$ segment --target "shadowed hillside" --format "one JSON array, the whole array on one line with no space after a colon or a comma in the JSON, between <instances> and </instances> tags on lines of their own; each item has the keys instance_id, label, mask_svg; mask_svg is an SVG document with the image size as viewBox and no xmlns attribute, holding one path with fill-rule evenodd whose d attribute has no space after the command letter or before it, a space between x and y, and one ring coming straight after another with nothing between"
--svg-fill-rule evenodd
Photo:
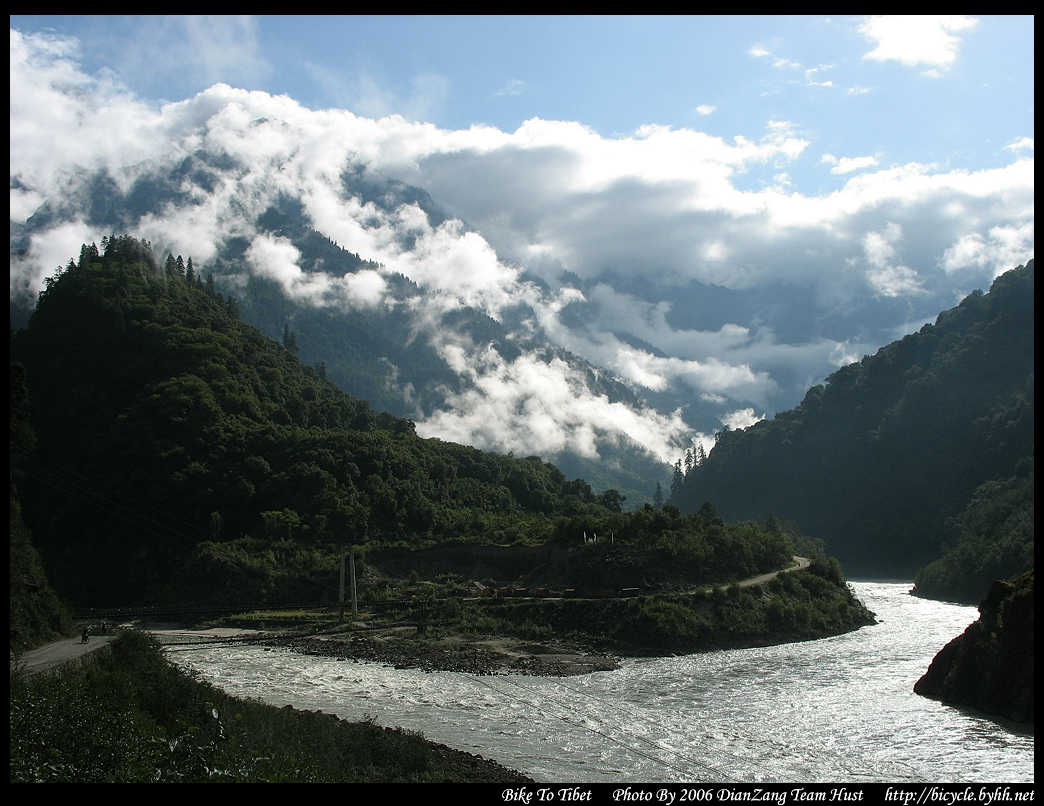
<instances>
[{"instance_id":1,"label":"shadowed hillside","mask_svg":"<svg viewBox=\"0 0 1044 806\"><path fill-rule=\"evenodd\" d=\"M799 406L741 431L723 431L708 458L686 475L672 500L684 511L694 511L705 501L712 501L726 519L763 518L772 513L825 543L828 552L840 558L849 573L913 576L921 567L957 546L962 526L951 521L969 506L974 491L986 482L1013 478L1018 464L1034 452L1033 265L1032 261L997 278L988 293L974 292L931 324L832 374L823 385L813 386ZM1000 562L984 561L972 595L980 598L994 578L1026 571L1024 543L1032 544L1032 532L1017 531L1024 514L1013 519L1018 536L1009 540L1019 545ZM967 514L965 531L974 530L973 517ZM1018 476L1026 477L1025 462Z\"/></svg>"}]
</instances>

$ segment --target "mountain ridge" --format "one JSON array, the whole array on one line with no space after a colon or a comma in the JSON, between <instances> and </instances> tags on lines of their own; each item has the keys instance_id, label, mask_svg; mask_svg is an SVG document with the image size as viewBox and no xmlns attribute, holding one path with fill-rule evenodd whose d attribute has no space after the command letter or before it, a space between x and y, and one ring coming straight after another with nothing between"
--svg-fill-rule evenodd
<instances>
[{"instance_id":1,"label":"mountain ridge","mask_svg":"<svg viewBox=\"0 0 1044 806\"><path fill-rule=\"evenodd\" d=\"M694 511L708 499L729 519L778 516L823 542L855 574L913 575L926 564L938 558L954 540L946 521L962 512L978 485L1014 475L1018 463L1033 454L1033 260L998 277L988 293L972 292L956 307L940 313L935 322L830 375L825 384L812 387L798 407L739 431L724 430L704 463L685 475L672 499L683 511ZM1025 570L1023 549L1013 547L1013 555L988 572L1011 575ZM980 578L971 596L981 597L993 578ZM1014 545L1032 544L1032 527Z\"/></svg>"}]
</instances>

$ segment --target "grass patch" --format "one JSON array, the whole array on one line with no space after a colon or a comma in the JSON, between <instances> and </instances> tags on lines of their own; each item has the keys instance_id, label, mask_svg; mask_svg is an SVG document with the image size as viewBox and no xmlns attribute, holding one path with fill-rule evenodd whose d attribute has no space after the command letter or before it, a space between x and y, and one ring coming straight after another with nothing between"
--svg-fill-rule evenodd
<instances>
[{"instance_id":1,"label":"grass patch","mask_svg":"<svg viewBox=\"0 0 1044 806\"><path fill-rule=\"evenodd\" d=\"M111 650L85 666L32 676L12 674L10 692L10 782L419 782L450 781L523 782L526 778L497 764L429 742L414 732L383 728L372 721L349 723L326 714L269 706L257 701L234 698L167 661L153 638L130 630L113 642Z\"/></svg>"}]
</instances>

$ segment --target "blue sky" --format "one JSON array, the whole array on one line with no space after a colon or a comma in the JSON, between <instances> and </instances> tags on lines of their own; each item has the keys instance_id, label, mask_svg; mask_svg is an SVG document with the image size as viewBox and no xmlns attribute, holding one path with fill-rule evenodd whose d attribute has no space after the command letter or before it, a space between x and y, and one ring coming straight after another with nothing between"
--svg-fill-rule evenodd
<instances>
[{"instance_id":1,"label":"blue sky","mask_svg":"<svg viewBox=\"0 0 1044 806\"><path fill-rule=\"evenodd\" d=\"M1003 145L1033 132L1033 18L1028 16L979 16L962 26L936 27L937 45L917 36L890 46L889 59L867 58L881 45L864 17L750 16L391 16L265 16L193 22L184 18L13 16L11 25L25 31L51 30L79 38L83 64L91 70L105 65L142 98L179 100L218 82L290 96L309 108L346 107L365 115L396 113L454 130L483 122L511 132L529 118L579 121L605 136L629 134L646 124L692 127L723 137L759 135L769 119L788 120L813 141L818 154L877 156L879 161L938 161L966 169L1001 163Z\"/></svg>"},{"instance_id":2,"label":"blue sky","mask_svg":"<svg viewBox=\"0 0 1044 806\"><path fill-rule=\"evenodd\" d=\"M411 278L445 308L463 300L495 317L521 299L546 337L650 393L690 402L684 423L674 414L631 416L590 399L575 420L655 426L638 439L666 443L687 432L708 435L725 422L736 427L797 404L807 388L837 368L917 329L1001 272L1032 259L1034 243L1034 19L1029 16L749 16L703 17L11 17L11 223L15 232L45 203L61 211L12 265L11 293L30 291L86 241L101 239L76 203L84 173L103 169L124 185L145 171L167 170L201 149L223 154L235 167L212 177L210 195L188 187L193 203L152 212L133 223L135 233L175 252L191 249L201 267L232 234L250 243L247 269L279 279L287 293L317 304L386 305L386 283L376 274L343 279L303 273L293 246L257 229L256 218L279 192L297 197L314 227L340 244ZM503 392L540 383L553 390L569 383L532 363L462 359L460 343L438 345L486 395L460 400L460 410L418 427L484 448L519 449L513 437L489 433L489 424L509 420L527 398ZM414 205L379 212L344 194L338 180L347 164L426 190L449 218L440 224ZM551 396L530 408L558 418L567 402ZM488 407L499 401L508 407L499 419ZM570 436L554 433L548 451Z\"/></svg>"}]
</instances>

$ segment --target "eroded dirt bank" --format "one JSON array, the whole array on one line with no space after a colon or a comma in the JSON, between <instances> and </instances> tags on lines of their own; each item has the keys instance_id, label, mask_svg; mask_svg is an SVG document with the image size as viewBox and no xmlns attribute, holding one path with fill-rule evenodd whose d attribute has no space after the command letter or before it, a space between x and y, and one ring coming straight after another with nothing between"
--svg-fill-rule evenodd
<instances>
[{"instance_id":1,"label":"eroded dirt bank","mask_svg":"<svg viewBox=\"0 0 1044 806\"><path fill-rule=\"evenodd\" d=\"M273 637L262 642L270 646L283 646L300 653L353 660L373 661L401 668L418 668L430 671L451 671L484 675L518 673L551 676L567 676L619 668L618 658L572 643L559 641L535 642L509 638L448 636L435 638L418 636L412 627L374 631L343 633L333 635L298 637Z\"/></svg>"}]
</instances>

